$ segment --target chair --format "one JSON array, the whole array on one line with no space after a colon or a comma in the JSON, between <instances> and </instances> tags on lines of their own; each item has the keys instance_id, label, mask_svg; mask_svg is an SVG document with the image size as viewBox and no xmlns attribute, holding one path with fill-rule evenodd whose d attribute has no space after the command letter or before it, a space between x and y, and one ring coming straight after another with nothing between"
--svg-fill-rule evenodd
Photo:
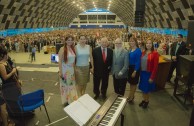
<instances>
[{"instance_id":1,"label":"chair","mask_svg":"<svg viewBox=\"0 0 194 126\"><path fill-rule=\"evenodd\" d=\"M39 107L41 107L41 105L43 105L45 109L49 122L50 124L50 119L48 114L44 100L44 91L42 89L29 93L19 96L18 100L18 104L22 113L26 112L30 112L34 110Z\"/></svg>"}]
</instances>

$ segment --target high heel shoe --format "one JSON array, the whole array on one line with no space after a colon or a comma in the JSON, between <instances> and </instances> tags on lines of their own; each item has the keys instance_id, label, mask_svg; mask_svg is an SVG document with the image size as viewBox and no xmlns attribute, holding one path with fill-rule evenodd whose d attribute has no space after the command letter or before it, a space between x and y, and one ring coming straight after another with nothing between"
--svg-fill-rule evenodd
<instances>
[{"instance_id":1,"label":"high heel shoe","mask_svg":"<svg viewBox=\"0 0 194 126\"><path fill-rule=\"evenodd\" d=\"M142 101L139 105L141 108L145 103L145 101L143 99Z\"/></svg>"},{"instance_id":2,"label":"high heel shoe","mask_svg":"<svg viewBox=\"0 0 194 126\"><path fill-rule=\"evenodd\" d=\"M128 103L130 104L134 102L134 96L132 99L128 98Z\"/></svg>"},{"instance_id":3,"label":"high heel shoe","mask_svg":"<svg viewBox=\"0 0 194 126\"><path fill-rule=\"evenodd\" d=\"M144 102L144 105L143 103L142 108L146 109L148 107L149 101L148 102Z\"/></svg>"}]
</instances>

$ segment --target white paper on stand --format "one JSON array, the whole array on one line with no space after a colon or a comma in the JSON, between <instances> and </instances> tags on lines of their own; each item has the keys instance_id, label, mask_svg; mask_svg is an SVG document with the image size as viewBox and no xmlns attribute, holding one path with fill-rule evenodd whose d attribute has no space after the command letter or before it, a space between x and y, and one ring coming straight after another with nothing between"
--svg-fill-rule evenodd
<instances>
[{"instance_id":1,"label":"white paper on stand","mask_svg":"<svg viewBox=\"0 0 194 126\"><path fill-rule=\"evenodd\" d=\"M82 103L87 109L93 113L95 113L101 105L98 103L92 98L87 94L84 95L77 100Z\"/></svg>"},{"instance_id":2,"label":"white paper on stand","mask_svg":"<svg viewBox=\"0 0 194 126\"><path fill-rule=\"evenodd\" d=\"M100 104L98 103L92 98L87 94L85 94L76 101L75 101L66 107L64 109L65 112L80 126L82 126L86 124L87 122L98 109L100 108Z\"/></svg>"}]
</instances>

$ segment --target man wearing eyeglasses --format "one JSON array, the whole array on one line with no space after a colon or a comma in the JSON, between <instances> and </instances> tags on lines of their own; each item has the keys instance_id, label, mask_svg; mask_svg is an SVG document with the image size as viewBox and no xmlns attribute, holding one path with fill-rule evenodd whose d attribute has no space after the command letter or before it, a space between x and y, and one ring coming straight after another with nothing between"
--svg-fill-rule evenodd
<instances>
[{"instance_id":1,"label":"man wearing eyeglasses","mask_svg":"<svg viewBox=\"0 0 194 126\"><path fill-rule=\"evenodd\" d=\"M177 68L178 59L179 55L185 55L186 53L186 44L183 40L183 36L182 34L178 34L177 41L178 42L174 42L172 45L171 50L171 54L170 52L172 62L171 65L168 76L167 81L168 82L172 83L170 82L172 81L170 81L173 74L174 69L176 68ZM176 77L174 81L177 79L177 74L178 76L177 69L176 70Z\"/></svg>"},{"instance_id":2,"label":"man wearing eyeglasses","mask_svg":"<svg viewBox=\"0 0 194 126\"><path fill-rule=\"evenodd\" d=\"M122 40L119 38L118 37L115 41L115 48L113 52L113 56L112 71L113 79L114 89L115 93L119 94L120 96L124 96L127 80L128 74L128 64L129 66L128 57L128 51L123 48L122 45Z\"/></svg>"}]
</instances>

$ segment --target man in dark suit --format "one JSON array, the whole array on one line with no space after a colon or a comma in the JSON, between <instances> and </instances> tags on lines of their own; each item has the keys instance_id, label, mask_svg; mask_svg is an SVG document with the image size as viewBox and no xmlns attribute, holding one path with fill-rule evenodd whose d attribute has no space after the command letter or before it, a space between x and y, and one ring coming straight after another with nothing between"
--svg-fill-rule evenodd
<instances>
[{"instance_id":1,"label":"man in dark suit","mask_svg":"<svg viewBox=\"0 0 194 126\"><path fill-rule=\"evenodd\" d=\"M178 72L177 71L177 64L179 60L179 55L185 55L186 51L186 44L187 43L183 42L183 36L182 34L178 34L178 42L174 42L172 45L171 50L171 59L172 61L168 76L167 81L168 82L172 82L170 81L173 74L174 69L176 68L176 77L174 81L177 79Z\"/></svg>"},{"instance_id":2,"label":"man in dark suit","mask_svg":"<svg viewBox=\"0 0 194 126\"><path fill-rule=\"evenodd\" d=\"M93 80L94 86L93 91L95 95L94 99L97 99L99 97L100 93L102 94L102 98L105 99L106 99L106 94L108 86L109 73L111 69L112 62L113 52L110 48L106 48L108 47L108 39L105 37L101 39L101 46L94 49L92 55L93 53L94 72L93 76ZM101 89L98 88L100 88L100 83L102 80ZM100 91L101 90L101 93Z\"/></svg>"}]
</instances>

